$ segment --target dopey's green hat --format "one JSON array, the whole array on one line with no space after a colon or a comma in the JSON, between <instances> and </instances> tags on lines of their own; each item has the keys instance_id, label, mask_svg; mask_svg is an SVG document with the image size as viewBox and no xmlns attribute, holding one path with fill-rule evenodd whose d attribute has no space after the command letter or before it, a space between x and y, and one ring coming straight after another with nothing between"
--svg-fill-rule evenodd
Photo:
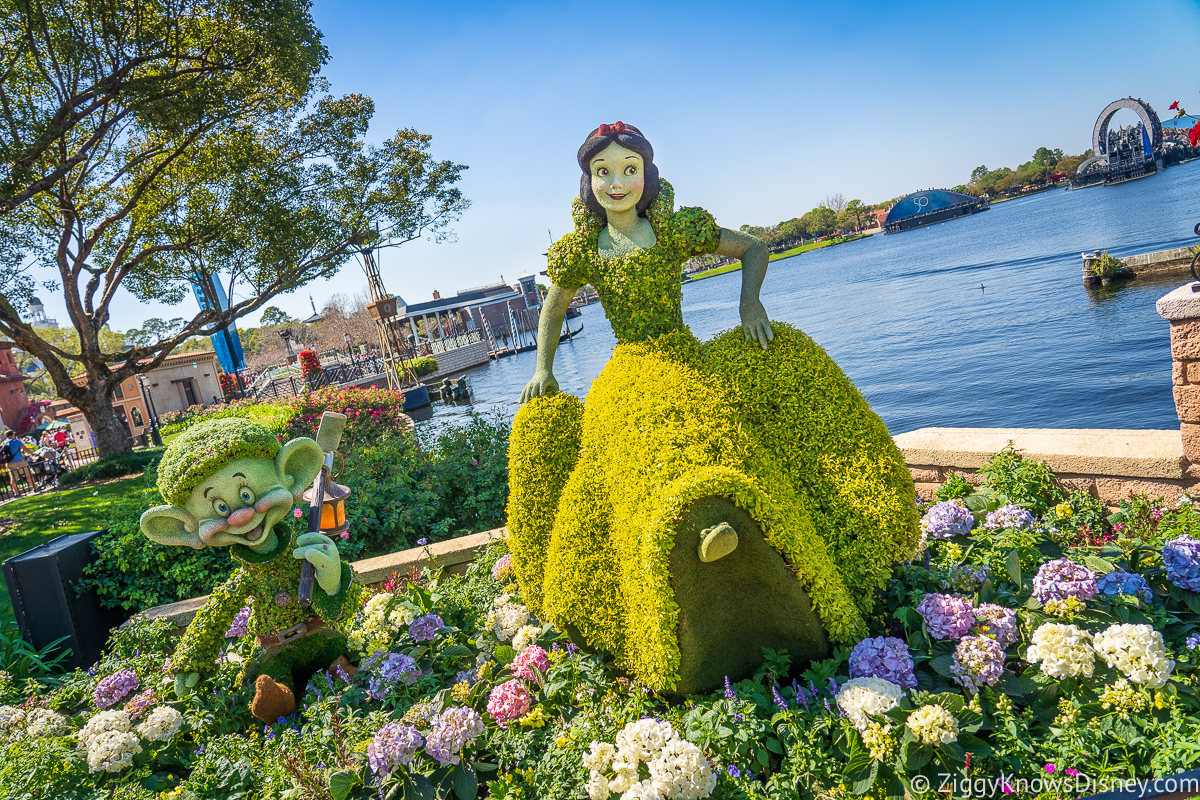
<instances>
[{"instance_id":1,"label":"dopey's green hat","mask_svg":"<svg viewBox=\"0 0 1200 800\"><path fill-rule=\"evenodd\" d=\"M281 449L281 444L267 428L250 420L238 418L225 418L197 424L184 432L166 449L158 468L157 487L167 502L176 505L184 505L193 488L231 462L239 459L274 458Z\"/></svg>"}]
</instances>

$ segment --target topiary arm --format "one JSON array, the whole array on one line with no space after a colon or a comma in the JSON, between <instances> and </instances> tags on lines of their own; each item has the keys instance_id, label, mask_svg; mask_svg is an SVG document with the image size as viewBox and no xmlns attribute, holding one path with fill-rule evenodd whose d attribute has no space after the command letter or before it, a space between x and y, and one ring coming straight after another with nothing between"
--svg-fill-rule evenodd
<instances>
[{"instance_id":1,"label":"topiary arm","mask_svg":"<svg viewBox=\"0 0 1200 800\"><path fill-rule=\"evenodd\" d=\"M736 231L720 228L719 233L719 242L715 252L720 255L739 259L742 264L742 276L740 310L743 332L747 341L758 342L765 350L774 336L766 311L762 304L759 296L769 263L769 251L765 243L756 237Z\"/></svg>"},{"instance_id":2,"label":"topiary arm","mask_svg":"<svg viewBox=\"0 0 1200 800\"><path fill-rule=\"evenodd\" d=\"M248 592L242 569L237 569L232 576L214 590L188 626L171 659L171 673L177 675L210 672L215 669L215 662L227 631L239 610L244 606Z\"/></svg>"},{"instance_id":3,"label":"topiary arm","mask_svg":"<svg viewBox=\"0 0 1200 800\"><path fill-rule=\"evenodd\" d=\"M522 392L521 400L522 404L536 397L554 394L559 388L552 371L554 359L566 312L574 296L574 291L556 284L551 287L545 300L539 321L537 355L537 361L534 375Z\"/></svg>"},{"instance_id":4,"label":"topiary arm","mask_svg":"<svg viewBox=\"0 0 1200 800\"><path fill-rule=\"evenodd\" d=\"M338 592L332 595L319 591L313 593L312 610L321 618L329 623L335 623L350 618L357 613L361 596L361 587L354 579L353 569L344 559L341 563L341 582Z\"/></svg>"}]
</instances>

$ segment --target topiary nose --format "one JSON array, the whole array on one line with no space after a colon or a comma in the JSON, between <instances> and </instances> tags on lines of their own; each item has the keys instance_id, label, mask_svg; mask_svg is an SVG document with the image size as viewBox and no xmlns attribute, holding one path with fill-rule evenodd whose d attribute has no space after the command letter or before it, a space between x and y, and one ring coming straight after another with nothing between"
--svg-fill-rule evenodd
<instances>
[{"instance_id":1,"label":"topiary nose","mask_svg":"<svg viewBox=\"0 0 1200 800\"><path fill-rule=\"evenodd\" d=\"M227 519L230 526L235 527L240 527L250 522L254 518L256 511L251 507L242 507L231 513Z\"/></svg>"}]
</instances>

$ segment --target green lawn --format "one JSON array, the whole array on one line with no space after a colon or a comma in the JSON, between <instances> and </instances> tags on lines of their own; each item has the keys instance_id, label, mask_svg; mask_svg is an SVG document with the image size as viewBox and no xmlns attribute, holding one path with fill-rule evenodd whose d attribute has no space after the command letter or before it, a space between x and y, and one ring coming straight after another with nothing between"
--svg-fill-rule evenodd
<instances>
[{"instance_id":1,"label":"green lawn","mask_svg":"<svg viewBox=\"0 0 1200 800\"><path fill-rule=\"evenodd\" d=\"M134 489L148 488L153 483L145 474L98 485L86 485L50 493L22 498L0 505L0 562L60 535L96 530L104 526L105 511L112 501ZM0 582L0 630L6 629L15 619L6 586Z\"/></svg>"},{"instance_id":2,"label":"green lawn","mask_svg":"<svg viewBox=\"0 0 1200 800\"><path fill-rule=\"evenodd\" d=\"M820 249L845 242L866 238L870 234L861 234L839 239L833 239L801 245L779 253L770 254L769 261L774 261L790 257L813 250ZM691 279L696 280L712 277L741 269L741 262L735 262L693 275Z\"/></svg>"}]
</instances>

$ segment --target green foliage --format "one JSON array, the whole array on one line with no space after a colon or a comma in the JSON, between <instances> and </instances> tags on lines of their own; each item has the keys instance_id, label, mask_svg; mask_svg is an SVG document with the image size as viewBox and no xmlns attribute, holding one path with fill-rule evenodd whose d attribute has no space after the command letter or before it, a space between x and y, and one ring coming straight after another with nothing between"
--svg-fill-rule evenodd
<instances>
[{"instance_id":1,"label":"green foliage","mask_svg":"<svg viewBox=\"0 0 1200 800\"><path fill-rule=\"evenodd\" d=\"M1010 502L1028 510L1036 517L1042 517L1063 494L1055 483L1053 474L1045 462L1027 460L1016 450L1010 442L1003 450L995 454L979 472L985 479L987 487L993 492L1006 498Z\"/></svg>"},{"instance_id":2,"label":"green foliage","mask_svg":"<svg viewBox=\"0 0 1200 800\"><path fill-rule=\"evenodd\" d=\"M108 479L140 473L156 467L164 452L164 448L151 448L128 453L103 456L96 461L83 465L60 476L58 482L60 486L69 486L81 483Z\"/></svg>"},{"instance_id":3,"label":"green foliage","mask_svg":"<svg viewBox=\"0 0 1200 800\"><path fill-rule=\"evenodd\" d=\"M61 664L70 654L70 649L62 644L67 637L54 641L39 649L32 646L21 635L20 630L14 626L0 632L0 670L14 680L23 682L29 679L46 681L61 671Z\"/></svg>"},{"instance_id":4,"label":"green foliage","mask_svg":"<svg viewBox=\"0 0 1200 800\"><path fill-rule=\"evenodd\" d=\"M438 364L435 358L431 357L421 357L410 362L411 369L417 377L422 377L436 372L438 368Z\"/></svg>"},{"instance_id":5,"label":"green foliage","mask_svg":"<svg viewBox=\"0 0 1200 800\"><path fill-rule=\"evenodd\" d=\"M975 490L973 486L961 475L957 473L951 473L940 487L936 493L936 497L938 501L944 501L965 498L972 494Z\"/></svg>"},{"instance_id":6,"label":"green foliage","mask_svg":"<svg viewBox=\"0 0 1200 800\"><path fill-rule=\"evenodd\" d=\"M1088 269L1090 275L1097 277L1110 277L1124 271L1126 268L1121 260L1104 251L1099 258L1089 264Z\"/></svg>"},{"instance_id":7,"label":"green foliage","mask_svg":"<svg viewBox=\"0 0 1200 800\"><path fill-rule=\"evenodd\" d=\"M303 394L289 401L291 416L284 430L284 440L302 436L315 438L322 414L328 410L348 416L342 437L340 451L347 452L384 430L402 430L408 426L409 420L403 413L403 393L372 387L367 389L328 387Z\"/></svg>"}]
</instances>

